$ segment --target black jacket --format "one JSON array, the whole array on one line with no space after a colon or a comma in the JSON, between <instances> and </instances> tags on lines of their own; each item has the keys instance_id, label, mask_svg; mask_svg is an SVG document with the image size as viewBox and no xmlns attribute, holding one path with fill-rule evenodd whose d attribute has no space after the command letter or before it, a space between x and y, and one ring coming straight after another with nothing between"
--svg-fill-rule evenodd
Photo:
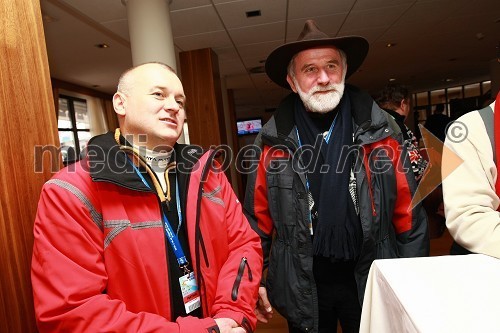
<instances>
[{"instance_id":1,"label":"black jacket","mask_svg":"<svg viewBox=\"0 0 500 333\"><path fill-rule=\"evenodd\" d=\"M296 327L308 332L318 332L318 309L316 287L313 274L313 258L312 243L309 228L309 215L305 175L299 172L301 164L300 158L292 158L298 146L293 108L297 95L292 93L282 101L275 114L263 128L255 142L256 159L248 179L244 209L248 220L261 237L264 254L264 264L268 269L266 284L269 299L274 308ZM368 273L373 259L424 256L429 254L429 245L426 214L419 203L414 209L408 209L416 188L416 184L404 146L401 132L393 119L380 109L369 95L351 86L346 86L345 94L349 94L353 121L354 144L351 148L357 153L354 169L359 203L359 214L363 235L363 243L355 269L355 274L360 302L362 303Z\"/></svg>"}]
</instances>

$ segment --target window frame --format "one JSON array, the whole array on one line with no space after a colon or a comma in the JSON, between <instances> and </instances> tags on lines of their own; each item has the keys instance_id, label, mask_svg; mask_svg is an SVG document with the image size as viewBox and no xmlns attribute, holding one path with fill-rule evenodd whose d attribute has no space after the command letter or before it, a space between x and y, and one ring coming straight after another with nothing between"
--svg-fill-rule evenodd
<instances>
[{"instance_id":1,"label":"window frame","mask_svg":"<svg viewBox=\"0 0 500 333\"><path fill-rule=\"evenodd\" d=\"M68 104L69 117L71 122L72 128L68 128L58 127L58 132L72 132L73 136L73 140L75 145L76 157L76 161L78 160L81 153L80 142L80 138L77 132L90 132L90 128L85 129L81 129L77 128L76 113L74 103L75 101L85 103L86 109L88 113L88 109L87 100L82 98L75 97L63 94L58 95L58 115L60 110L60 99L65 99L68 101L67 106ZM69 162L74 162L72 161L66 161Z\"/></svg>"}]
</instances>

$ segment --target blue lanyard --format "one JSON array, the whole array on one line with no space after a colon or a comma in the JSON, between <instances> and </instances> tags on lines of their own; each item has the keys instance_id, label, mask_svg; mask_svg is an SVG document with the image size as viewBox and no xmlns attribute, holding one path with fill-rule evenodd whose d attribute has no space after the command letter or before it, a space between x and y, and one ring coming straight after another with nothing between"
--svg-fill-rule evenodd
<instances>
[{"instance_id":1,"label":"blue lanyard","mask_svg":"<svg viewBox=\"0 0 500 333\"><path fill-rule=\"evenodd\" d=\"M339 110L335 116L333 121L328 132L328 133L324 139L326 142L328 144L333 130L335 126L338 114L339 114L340 110Z\"/></svg>"},{"instance_id":2,"label":"blue lanyard","mask_svg":"<svg viewBox=\"0 0 500 333\"><path fill-rule=\"evenodd\" d=\"M162 211L163 222L164 226L165 234L173 250L176 257L178 263L180 267L185 267L188 263L185 255L179 240L178 235L180 228L182 224L182 213L180 205L179 189L177 179L176 181L176 203L179 221L179 224L177 229L177 233L174 233L172 228L164 212ZM129 160L134 168L135 171L141 179L145 186L151 189L150 185L147 182L141 173L133 163Z\"/></svg>"}]
</instances>

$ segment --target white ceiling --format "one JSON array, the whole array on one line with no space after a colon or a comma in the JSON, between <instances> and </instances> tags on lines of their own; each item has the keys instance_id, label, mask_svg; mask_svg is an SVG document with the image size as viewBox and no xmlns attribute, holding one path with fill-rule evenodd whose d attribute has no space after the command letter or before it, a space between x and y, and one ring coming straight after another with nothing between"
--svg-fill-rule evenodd
<instances>
[{"instance_id":1,"label":"white ceiling","mask_svg":"<svg viewBox=\"0 0 500 333\"><path fill-rule=\"evenodd\" d=\"M393 77L398 82L409 86L414 92L490 79L491 62L500 55L500 0L231 0L173 0L169 6L175 47L177 52L211 47L218 56L221 75L228 89L234 89L237 118L260 115L266 108L274 108L287 92L270 81L264 73L251 73L251 69L261 66L269 53L276 47L286 42L296 40L306 19L313 18L324 32L332 36L361 35L370 42L370 51L361 69L350 78L349 82L375 93ZM126 9L121 0L41 0L50 70L52 77L111 94L115 91L116 83L121 72L132 65ZM247 18L245 12L260 9L262 16ZM94 46L105 42L110 48L100 49ZM396 47L386 48L388 42L396 43ZM445 83L444 79L453 79L452 83Z\"/></svg>"}]
</instances>

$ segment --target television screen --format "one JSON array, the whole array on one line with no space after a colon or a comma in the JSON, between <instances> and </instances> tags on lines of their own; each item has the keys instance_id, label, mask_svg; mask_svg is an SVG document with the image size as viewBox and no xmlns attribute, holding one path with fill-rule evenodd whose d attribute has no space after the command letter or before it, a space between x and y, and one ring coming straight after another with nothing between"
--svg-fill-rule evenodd
<instances>
[{"instance_id":1,"label":"television screen","mask_svg":"<svg viewBox=\"0 0 500 333\"><path fill-rule=\"evenodd\" d=\"M256 119L241 120L237 121L237 127L238 135L256 134L261 130L262 126L262 122L260 118L254 118Z\"/></svg>"}]
</instances>

